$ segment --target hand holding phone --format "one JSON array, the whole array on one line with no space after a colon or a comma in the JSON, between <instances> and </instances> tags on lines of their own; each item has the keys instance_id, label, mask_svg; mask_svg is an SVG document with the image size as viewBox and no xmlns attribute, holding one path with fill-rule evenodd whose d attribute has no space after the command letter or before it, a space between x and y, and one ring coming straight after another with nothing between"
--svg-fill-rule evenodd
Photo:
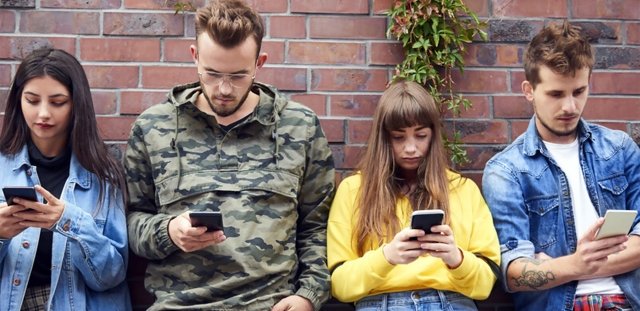
<instances>
[{"instance_id":1,"label":"hand holding phone","mask_svg":"<svg viewBox=\"0 0 640 311\"><path fill-rule=\"evenodd\" d=\"M607 210L604 218L604 222L596 234L595 238L596 240L608 237L616 236L621 235L627 235L629 232L638 212L634 210Z\"/></svg>"},{"instance_id":2,"label":"hand holding phone","mask_svg":"<svg viewBox=\"0 0 640 311\"><path fill-rule=\"evenodd\" d=\"M427 234L431 233L431 227L442 224L444 219L444 210L419 210L413 212L411 218L411 229L421 229ZM411 239L415 239L415 237Z\"/></svg>"},{"instance_id":3,"label":"hand holding phone","mask_svg":"<svg viewBox=\"0 0 640 311\"><path fill-rule=\"evenodd\" d=\"M14 203L12 199L16 197L26 199L26 200L38 202L37 194L34 187L22 186L8 186L2 188L2 189L7 205L13 205Z\"/></svg>"},{"instance_id":4,"label":"hand holding phone","mask_svg":"<svg viewBox=\"0 0 640 311\"><path fill-rule=\"evenodd\" d=\"M193 227L206 226L207 228L207 232L214 231L223 230L223 219L220 211L204 211L202 212L190 212L189 215L190 220Z\"/></svg>"}]
</instances>

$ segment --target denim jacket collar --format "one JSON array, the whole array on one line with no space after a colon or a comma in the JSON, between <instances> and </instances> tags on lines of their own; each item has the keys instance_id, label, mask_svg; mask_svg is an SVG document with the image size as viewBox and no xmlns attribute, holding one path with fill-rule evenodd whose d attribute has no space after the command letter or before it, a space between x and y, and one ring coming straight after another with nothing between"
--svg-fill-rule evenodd
<instances>
[{"instance_id":1,"label":"denim jacket collar","mask_svg":"<svg viewBox=\"0 0 640 311\"><path fill-rule=\"evenodd\" d=\"M541 138L538 133L536 126L536 116L534 116L530 121L526 131L523 137L523 154L530 157L534 157L537 151L544 155L548 155L547 151ZM592 132L585 120L581 118L578 123L577 127L579 140L580 146L587 140L593 140Z\"/></svg>"},{"instance_id":2,"label":"denim jacket collar","mask_svg":"<svg viewBox=\"0 0 640 311\"><path fill-rule=\"evenodd\" d=\"M89 189L91 186L92 178L92 174L88 171L82 166L74 153L72 153L70 162L69 177L68 181L76 184L84 189ZM15 164L12 169L15 171L20 169L24 166L31 166L28 153L28 148L26 143L19 152L15 156L16 161L14 161Z\"/></svg>"}]
</instances>

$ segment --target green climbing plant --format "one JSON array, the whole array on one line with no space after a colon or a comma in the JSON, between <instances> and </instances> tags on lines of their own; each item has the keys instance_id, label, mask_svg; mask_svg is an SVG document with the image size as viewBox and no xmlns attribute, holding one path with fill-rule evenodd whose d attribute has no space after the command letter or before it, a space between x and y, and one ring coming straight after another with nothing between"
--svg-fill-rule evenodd
<instances>
[{"instance_id":1,"label":"green climbing plant","mask_svg":"<svg viewBox=\"0 0 640 311\"><path fill-rule=\"evenodd\" d=\"M393 80L402 79L414 81L426 86L428 91L443 108L443 112L448 109L454 117L454 127L452 137L445 137L445 144L450 153L451 161L455 164L460 164L468 162L467 153L461 146L461 134L455 127L455 117L459 116L462 111L471 107L471 102L460 94L455 94L452 74L454 70L463 71L465 46L475 38L480 38L486 41L488 35L483 31L487 24L479 20L476 14L469 9L462 0L397 0L387 14L391 20L387 33L401 42L405 53L404 61L397 65Z\"/></svg>"}]
</instances>

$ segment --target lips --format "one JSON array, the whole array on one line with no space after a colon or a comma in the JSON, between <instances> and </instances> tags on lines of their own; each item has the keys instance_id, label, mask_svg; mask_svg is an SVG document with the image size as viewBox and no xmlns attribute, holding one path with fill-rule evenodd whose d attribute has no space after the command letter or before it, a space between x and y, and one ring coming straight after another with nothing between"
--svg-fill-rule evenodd
<instances>
[{"instance_id":1,"label":"lips","mask_svg":"<svg viewBox=\"0 0 640 311\"><path fill-rule=\"evenodd\" d=\"M44 123L36 123L36 127L37 126L44 129L48 129L53 127L53 125Z\"/></svg>"}]
</instances>

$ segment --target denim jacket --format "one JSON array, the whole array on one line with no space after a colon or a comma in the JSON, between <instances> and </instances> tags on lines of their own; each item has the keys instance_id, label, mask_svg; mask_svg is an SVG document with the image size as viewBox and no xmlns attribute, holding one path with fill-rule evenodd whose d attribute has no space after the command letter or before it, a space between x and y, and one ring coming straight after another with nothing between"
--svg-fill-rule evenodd
<instances>
[{"instance_id":1,"label":"denim jacket","mask_svg":"<svg viewBox=\"0 0 640 311\"><path fill-rule=\"evenodd\" d=\"M97 206L99 199L99 183L97 177L82 167L76 157L72 155L70 164L69 175L62 190L61 199L65 204L64 212L53 228L51 276L51 292L46 310L131 310L130 298L125 278L128 255L126 221L121 192L117 190L117 198L106 194L102 206ZM0 239L0 311L20 310L35 256L39 238L40 228L28 228L11 239ZM0 155L0 186L31 186L40 184L35 167L30 165L26 146L14 156ZM7 201L0 191L0 202ZM108 184L106 191L110 192L112 185Z\"/></svg>"},{"instance_id":2,"label":"denim jacket","mask_svg":"<svg viewBox=\"0 0 640 311\"><path fill-rule=\"evenodd\" d=\"M534 257L535 253L543 252L554 258L575 253L578 239L573 216L570 191L566 176L553 160L537 132L534 117L530 121L527 131L504 150L492 158L485 167L483 179L483 193L493 215L501 246L503 284L507 290L506 270L511 261L520 257ZM591 200L599 215L603 216L608 209L640 209L640 149L626 133L609 129L580 120L578 125L579 157L587 189ZM577 281L573 281L548 290L528 292L518 292L513 294L516 310L572 310ZM626 295L634 310L640 310L640 268L613 277ZM640 235L639 218L635 218L631 234Z\"/></svg>"}]
</instances>

